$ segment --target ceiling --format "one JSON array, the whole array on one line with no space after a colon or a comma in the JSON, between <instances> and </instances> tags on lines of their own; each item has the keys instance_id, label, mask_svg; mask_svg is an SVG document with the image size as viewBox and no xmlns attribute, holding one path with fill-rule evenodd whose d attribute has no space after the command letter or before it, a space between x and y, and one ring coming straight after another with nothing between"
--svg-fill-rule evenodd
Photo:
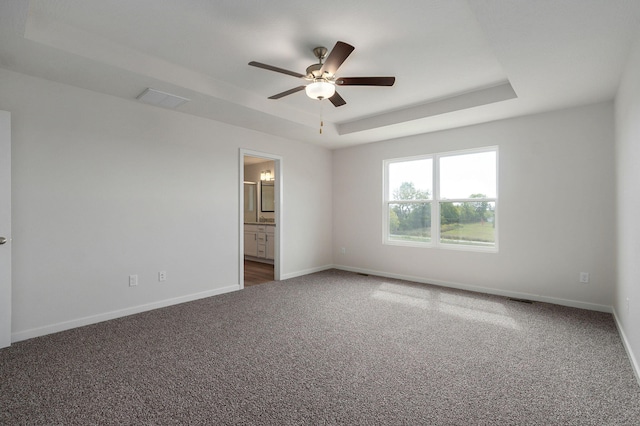
<instances>
[{"instance_id":1,"label":"ceiling","mask_svg":"<svg viewBox=\"0 0 640 426\"><path fill-rule=\"evenodd\" d=\"M640 31L640 0L405 0L393 3L386 0L325 0L321 2L294 0L12 0L0 2L0 67L131 100L149 87L191 99L176 110L331 149L613 99L632 42ZM311 100L301 92L273 101L267 97L302 84L304 80L246 65L254 60L301 73L316 60L311 50L318 45L331 49L338 39L356 47L337 73L341 76L396 76L394 87L341 87L337 90L348 103L337 109L327 101ZM319 134L320 117L324 120L324 134Z\"/></svg>"}]
</instances>

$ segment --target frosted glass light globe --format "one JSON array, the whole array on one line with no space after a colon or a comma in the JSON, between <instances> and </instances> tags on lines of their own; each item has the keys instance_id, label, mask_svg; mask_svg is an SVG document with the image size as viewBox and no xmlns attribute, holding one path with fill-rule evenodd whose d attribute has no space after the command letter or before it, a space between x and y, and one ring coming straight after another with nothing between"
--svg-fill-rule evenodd
<instances>
[{"instance_id":1,"label":"frosted glass light globe","mask_svg":"<svg viewBox=\"0 0 640 426\"><path fill-rule=\"evenodd\" d=\"M327 99L335 94L335 85L322 80L319 81L315 81L306 86L305 91L308 96L313 99Z\"/></svg>"}]
</instances>

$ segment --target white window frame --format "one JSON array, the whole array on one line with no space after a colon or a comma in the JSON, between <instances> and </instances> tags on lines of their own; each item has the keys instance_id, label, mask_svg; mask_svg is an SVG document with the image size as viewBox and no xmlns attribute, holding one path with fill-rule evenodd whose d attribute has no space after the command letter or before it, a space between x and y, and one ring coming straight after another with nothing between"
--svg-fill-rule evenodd
<instances>
[{"instance_id":1,"label":"white window frame","mask_svg":"<svg viewBox=\"0 0 640 426\"><path fill-rule=\"evenodd\" d=\"M478 148L461 150L383 160L383 194L382 198L383 222L382 242L386 245L419 247L426 248L436 248L450 250L487 252L498 253L498 233L499 220L498 215L499 205L498 201L499 193L499 152L498 145ZM389 238L390 211L389 204L397 204L398 200L389 199L389 164L408 161L432 159L432 174L433 193L430 200L410 200L411 203L427 202L431 204L431 242L424 242L393 240ZM464 155L487 152L495 152L496 160L496 197L481 198L441 199L440 194L440 158ZM456 203L463 202L479 202L477 201L494 202L494 229L495 245L486 247L461 243L453 244L440 242L440 204L444 202Z\"/></svg>"}]
</instances>

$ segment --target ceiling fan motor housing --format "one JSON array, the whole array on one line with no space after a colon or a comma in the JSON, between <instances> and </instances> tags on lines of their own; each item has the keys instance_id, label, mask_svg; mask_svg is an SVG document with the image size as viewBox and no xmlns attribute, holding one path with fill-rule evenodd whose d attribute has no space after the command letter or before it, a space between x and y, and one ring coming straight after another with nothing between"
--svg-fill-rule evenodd
<instances>
[{"instance_id":1,"label":"ceiling fan motor housing","mask_svg":"<svg viewBox=\"0 0 640 426\"><path fill-rule=\"evenodd\" d=\"M307 78L312 79L324 78L325 79L332 78L327 71L323 77L321 70L323 64L323 60L326 56L329 50L325 47L320 46L313 49L314 54L318 60L318 64L313 64L306 68Z\"/></svg>"},{"instance_id":2,"label":"ceiling fan motor housing","mask_svg":"<svg viewBox=\"0 0 640 426\"><path fill-rule=\"evenodd\" d=\"M319 64L313 64L306 68L307 78L309 79L316 79L321 77L321 73L320 71L322 67L322 64L318 63Z\"/></svg>"}]
</instances>

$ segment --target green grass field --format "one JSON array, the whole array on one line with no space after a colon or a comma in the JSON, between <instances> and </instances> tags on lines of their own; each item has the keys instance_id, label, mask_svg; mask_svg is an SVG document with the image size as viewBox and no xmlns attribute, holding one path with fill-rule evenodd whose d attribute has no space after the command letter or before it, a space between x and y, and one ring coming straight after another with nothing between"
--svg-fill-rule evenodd
<instances>
[{"instance_id":1,"label":"green grass field","mask_svg":"<svg viewBox=\"0 0 640 426\"><path fill-rule=\"evenodd\" d=\"M441 238L446 239L483 242L487 243L491 243L495 242L495 230L492 224L487 222L483 223L477 222L476 223L444 225L441 230Z\"/></svg>"},{"instance_id":2,"label":"green grass field","mask_svg":"<svg viewBox=\"0 0 640 426\"><path fill-rule=\"evenodd\" d=\"M453 244L464 244L490 246L495 242L495 230L492 224L487 222L483 223L478 222L466 224L455 224L443 225L441 232L441 240L446 243ZM396 234L390 235L390 239L398 241L427 242L431 241L430 228L419 228L405 234Z\"/></svg>"}]
</instances>

